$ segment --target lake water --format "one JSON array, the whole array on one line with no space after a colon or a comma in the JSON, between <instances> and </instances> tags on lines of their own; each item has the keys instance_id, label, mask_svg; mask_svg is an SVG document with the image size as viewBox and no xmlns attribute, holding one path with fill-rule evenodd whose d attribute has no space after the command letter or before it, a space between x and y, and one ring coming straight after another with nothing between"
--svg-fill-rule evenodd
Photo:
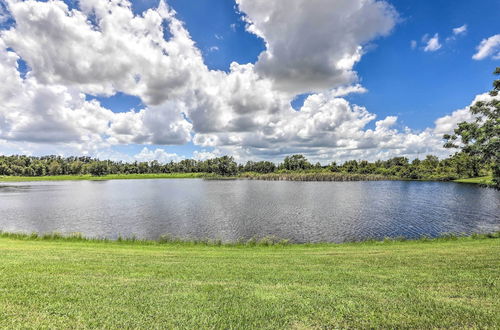
<instances>
[{"instance_id":1,"label":"lake water","mask_svg":"<svg viewBox=\"0 0 500 330\"><path fill-rule=\"evenodd\" d=\"M21 183L0 183L0 230L10 232L56 232L67 234L78 232L85 236L115 239L119 236L155 239L164 234L185 239L220 239L226 242L272 235L296 242L341 242L373 238L396 237L417 238L423 235L434 237L446 233L486 233L500 230L500 192L472 185L451 183L382 181L376 182L299 182L277 181L207 181L199 179L163 180L70 181Z\"/></svg>"}]
</instances>

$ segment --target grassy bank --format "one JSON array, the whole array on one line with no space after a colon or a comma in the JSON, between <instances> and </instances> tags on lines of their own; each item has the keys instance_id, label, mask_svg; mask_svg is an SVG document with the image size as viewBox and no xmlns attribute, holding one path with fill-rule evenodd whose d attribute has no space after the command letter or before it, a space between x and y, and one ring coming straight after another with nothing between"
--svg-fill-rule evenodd
<instances>
[{"instance_id":1,"label":"grassy bank","mask_svg":"<svg viewBox=\"0 0 500 330\"><path fill-rule=\"evenodd\" d=\"M16 182L39 181L68 181L91 180L95 181L110 180L135 179L169 179L192 178L200 178L204 176L204 173L162 173L158 174L113 174L101 176L81 175L70 175L48 176L29 177L27 176L0 176L0 182Z\"/></svg>"},{"instance_id":2,"label":"grassy bank","mask_svg":"<svg viewBox=\"0 0 500 330\"><path fill-rule=\"evenodd\" d=\"M187 244L147 244L131 242L70 241L59 237L45 239L3 235L0 239L0 327L15 328L68 328L83 327L106 328L112 327L141 328L299 328L429 328L433 327L498 328L500 324L500 239L488 239L484 237L399 242L395 241L341 244L254 246L214 246Z\"/></svg>"},{"instance_id":3,"label":"grassy bank","mask_svg":"<svg viewBox=\"0 0 500 330\"><path fill-rule=\"evenodd\" d=\"M310 172L278 172L263 174L248 172L241 174L240 177L248 179L258 180L279 181L369 181L392 180L396 180L398 178L379 175L369 174L344 173L325 171L312 171Z\"/></svg>"},{"instance_id":4,"label":"grassy bank","mask_svg":"<svg viewBox=\"0 0 500 330\"><path fill-rule=\"evenodd\" d=\"M442 182L447 181L451 181L461 183L469 183L485 185L493 185L492 176L488 176L476 178L471 178L454 180L447 176L434 176L422 179L412 179L393 176L370 174L364 174L322 171L298 171L296 172L284 171L282 172L276 172L265 174L250 172L246 172L239 175L240 178L257 180L280 181L284 180L285 181L387 181L391 180L408 181L438 181Z\"/></svg>"},{"instance_id":5,"label":"grassy bank","mask_svg":"<svg viewBox=\"0 0 500 330\"><path fill-rule=\"evenodd\" d=\"M493 177L491 176L486 176L484 177L471 178L454 180L454 182L465 183L479 184L486 185L493 185Z\"/></svg>"}]
</instances>

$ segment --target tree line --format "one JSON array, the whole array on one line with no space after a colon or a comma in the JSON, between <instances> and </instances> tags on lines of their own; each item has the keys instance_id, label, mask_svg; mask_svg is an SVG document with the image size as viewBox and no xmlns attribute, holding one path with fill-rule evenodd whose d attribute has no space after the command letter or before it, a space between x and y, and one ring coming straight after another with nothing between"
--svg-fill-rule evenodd
<instances>
[{"instance_id":1,"label":"tree line","mask_svg":"<svg viewBox=\"0 0 500 330\"><path fill-rule=\"evenodd\" d=\"M211 173L223 175L234 175L238 173L238 166L234 161L232 157L225 156L203 161L189 159L163 164L155 160L150 162L135 162L129 163L120 161L102 160L85 156L81 157L64 157L52 155L48 156L38 157L19 155L11 156L0 156L0 175L9 176L35 176L76 175L88 175L101 176L109 174L149 174L153 173L157 174L164 173Z\"/></svg>"},{"instance_id":2,"label":"tree line","mask_svg":"<svg viewBox=\"0 0 500 330\"><path fill-rule=\"evenodd\" d=\"M269 161L249 161L244 164L237 164L233 157L225 156L202 161L189 159L162 164L157 161L128 163L119 161L101 160L89 157L69 157L51 156L37 157L20 155L6 156L0 156L0 175L6 176L87 175L101 176L109 174L144 174L177 173L209 173L226 176L233 176L245 172L252 172L262 174L277 172L312 171L326 171L359 174L373 174L410 179L428 179L447 180L466 177L474 177L488 174L492 165L482 162L480 158L461 152L442 160L435 156L429 155L424 160L416 159L411 161L405 157L396 157L386 160L371 162L364 160L351 160L340 164L336 162L327 165L313 164L303 155L294 155L285 157L279 165Z\"/></svg>"}]
</instances>

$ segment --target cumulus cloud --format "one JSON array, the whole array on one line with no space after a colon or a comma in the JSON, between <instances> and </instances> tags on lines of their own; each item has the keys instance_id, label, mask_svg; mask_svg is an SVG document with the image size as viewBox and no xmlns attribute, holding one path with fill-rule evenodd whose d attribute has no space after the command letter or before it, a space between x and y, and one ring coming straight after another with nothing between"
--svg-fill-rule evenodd
<instances>
[{"instance_id":1,"label":"cumulus cloud","mask_svg":"<svg viewBox=\"0 0 500 330\"><path fill-rule=\"evenodd\" d=\"M61 1L44 2L30 1L6 1L16 25L1 33L0 45L2 58L0 65L4 74L0 111L2 138L10 140L68 143L87 141L95 145L97 140L109 143L183 144L191 140L191 127L169 98L177 99L188 86L187 81L198 71L196 67L205 68L200 55L188 33L162 0L158 8L149 10L141 16L133 16L129 1L103 1L81 0L81 10L71 10ZM141 97L148 106L138 112L119 114L103 108L97 101L86 102L84 93L110 95L120 91ZM32 69L24 80L18 73L17 61L22 57ZM168 42L164 40L162 23L167 21L171 36Z\"/></svg>"},{"instance_id":2,"label":"cumulus cloud","mask_svg":"<svg viewBox=\"0 0 500 330\"><path fill-rule=\"evenodd\" d=\"M139 154L134 155L134 159L141 162L150 162L156 160L161 163L165 164L171 161L177 162L185 158L180 156L175 153L169 153L165 151L165 150L161 148L157 148L153 150L146 147L144 147Z\"/></svg>"},{"instance_id":3,"label":"cumulus cloud","mask_svg":"<svg viewBox=\"0 0 500 330\"><path fill-rule=\"evenodd\" d=\"M74 142L83 143L90 140L97 143L101 140L100 134L105 132L107 121L114 113L103 108L95 101L87 102L82 94L59 85L43 85L38 83L36 79L30 77L22 79L17 69L19 57L13 51L7 51L2 41L0 39L0 74L3 78L0 82L0 139L8 140L46 143L63 142L70 143Z\"/></svg>"},{"instance_id":4,"label":"cumulus cloud","mask_svg":"<svg viewBox=\"0 0 500 330\"><path fill-rule=\"evenodd\" d=\"M43 84L53 84L74 85L84 92L95 94L112 95L116 90L141 97L148 104L157 105L168 99L184 93L184 89L188 87L195 72L204 66L201 55L180 21L175 18L175 14L162 0L157 10L151 9L136 17L132 12L130 2L125 0L113 1L81 0L79 3L81 10L69 9L63 1L40 2L31 0L25 1L6 0L11 14L16 23L15 28L2 32L2 38L8 47L12 48L33 68L33 75ZM171 36L170 40L164 40L163 21L167 21Z\"/></svg>"},{"instance_id":5,"label":"cumulus cloud","mask_svg":"<svg viewBox=\"0 0 500 330\"><path fill-rule=\"evenodd\" d=\"M482 60L488 57L495 59L500 59L500 34L497 34L481 41L481 42L476 48L477 52L473 55L473 59L478 60Z\"/></svg>"},{"instance_id":6,"label":"cumulus cloud","mask_svg":"<svg viewBox=\"0 0 500 330\"><path fill-rule=\"evenodd\" d=\"M441 135L446 134L452 134L459 123L465 121L469 122L474 120L475 116L471 114L469 110L472 105L479 101L488 102L494 98L488 93L484 93L476 96L470 105L462 109L457 110L453 112L449 115L439 118L435 121L435 125L434 132Z\"/></svg>"},{"instance_id":7,"label":"cumulus cloud","mask_svg":"<svg viewBox=\"0 0 500 330\"><path fill-rule=\"evenodd\" d=\"M426 46L424 47L424 51L427 52L433 52L439 50L442 46L439 41L439 35L437 32L432 38L428 38L428 36L424 36L424 38L426 41Z\"/></svg>"},{"instance_id":8,"label":"cumulus cloud","mask_svg":"<svg viewBox=\"0 0 500 330\"><path fill-rule=\"evenodd\" d=\"M208 159L212 159L221 156L220 152L217 148L212 151L203 150L199 151L194 151L193 154L193 159L203 161Z\"/></svg>"},{"instance_id":9,"label":"cumulus cloud","mask_svg":"<svg viewBox=\"0 0 500 330\"><path fill-rule=\"evenodd\" d=\"M224 132L216 134L197 134L194 139L195 143L208 147L217 147L220 151L234 155L240 160L245 160L257 157L265 159L276 160L286 155L297 153L305 154L314 161L341 160L356 158L371 159L385 158L400 155L412 157L422 156L428 153L443 155L449 153L441 147L441 135L437 134L431 129L427 129L421 132L415 132L408 128L400 130L393 127L397 125L397 117L392 116L376 121L374 129L367 128L368 124L376 120L376 115L369 112L366 108L351 104L346 100L327 93L312 94L305 100L304 105L299 111L283 111L279 117L280 119L264 129L252 133L238 132Z\"/></svg>"},{"instance_id":10,"label":"cumulus cloud","mask_svg":"<svg viewBox=\"0 0 500 330\"><path fill-rule=\"evenodd\" d=\"M260 37L265 41L266 50L260 55L255 69L259 74L272 80L279 90L297 94L321 91L356 81L356 74L353 70L353 65L360 60L363 53L363 45L379 36L387 35L396 24L397 14L393 7L384 1L366 0L341 0L333 2L329 0L297 0L279 1L257 0L237 0L239 8L245 15L248 31Z\"/></svg>"},{"instance_id":11,"label":"cumulus cloud","mask_svg":"<svg viewBox=\"0 0 500 330\"><path fill-rule=\"evenodd\" d=\"M390 116L377 120L377 116L365 108L353 104L333 93L320 93L311 95L306 99L302 108L298 111L284 111L279 115L280 119L264 129L253 132L226 132L207 134L197 134L194 139L195 143L207 147L216 147L219 153L228 153L234 155L241 161L258 158L278 161L287 154L302 153L312 160L322 162L334 160L343 161L350 159L366 159L370 160L383 159L396 156L405 156L411 158L422 157L428 154L433 154L444 157L453 152L442 147L443 143L442 136L447 133L452 133L458 122L474 120L467 107L456 111L449 115L436 119L434 127L418 131L399 125L397 116ZM489 93L476 96L471 105L480 100L485 101L490 99ZM370 123L374 123L374 129L368 127Z\"/></svg>"},{"instance_id":12,"label":"cumulus cloud","mask_svg":"<svg viewBox=\"0 0 500 330\"><path fill-rule=\"evenodd\" d=\"M255 72L253 63L243 65L233 62L228 73L217 71L206 72L201 78L197 85L193 87L191 93L186 96L178 107L184 107L188 116L192 121L194 131L198 133L210 133L231 131L236 132L250 132L270 124L279 115L280 111L289 106L289 98L284 94L273 90L271 81L262 78Z\"/></svg>"},{"instance_id":13,"label":"cumulus cloud","mask_svg":"<svg viewBox=\"0 0 500 330\"><path fill-rule=\"evenodd\" d=\"M175 103L167 102L159 106L152 106L137 112L131 111L124 113L115 113L112 120L109 124L110 127L109 132L110 136L108 141L113 144L131 144L129 143L139 144L176 145L185 144L191 140L191 133L192 125L182 117L182 114L176 111Z\"/></svg>"},{"instance_id":14,"label":"cumulus cloud","mask_svg":"<svg viewBox=\"0 0 500 330\"><path fill-rule=\"evenodd\" d=\"M133 143L182 144L188 142L191 138L191 124L184 119L181 114L171 109L166 105L152 106L138 112L116 113L101 106L99 102L95 100L88 101L84 94L72 88L61 85L48 84L42 84L30 73L23 79L18 70L18 63L19 57L14 51L8 51L0 39L0 74L3 78L0 82L0 139L11 141L20 141L45 144L52 143L71 145L78 145L80 152L88 152L117 143Z\"/></svg>"}]
</instances>

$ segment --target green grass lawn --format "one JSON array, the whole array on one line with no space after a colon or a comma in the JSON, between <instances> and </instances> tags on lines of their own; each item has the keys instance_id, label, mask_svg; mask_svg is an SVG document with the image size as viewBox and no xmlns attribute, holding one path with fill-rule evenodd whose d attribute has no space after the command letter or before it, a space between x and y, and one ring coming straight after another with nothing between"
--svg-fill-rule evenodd
<instances>
[{"instance_id":1,"label":"green grass lawn","mask_svg":"<svg viewBox=\"0 0 500 330\"><path fill-rule=\"evenodd\" d=\"M168 179L191 178L199 178L204 176L204 173L163 173L161 174L113 174L102 176L80 175L69 175L47 176L32 177L18 176L0 176L0 182L15 182L38 181L54 181L87 180L93 180L97 181L102 180L133 179Z\"/></svg>"},{"instance_id":2,"label":"green grass lawn","mask_svg":"<svg viewBox=\"0 0 500 330\"><path fill-rule=\"evenodd\" d=\"M75 242L60 240L19 240L5 236L0 238L0 328L296 328L500 328L500 239L482 239L462 238L455 240L308 245L268 246L212 246L188 244L152 244L135 243Z\"/></svg>"},{"instance_id":3,"label":"green grass lawn","mask_svg":"<svg viewBox=\"0 0 500 330\"><path fill-rule=\"evenodd\" d=\"M454 180L454 182L465 183L482 184L489 185L493 184L493 180L492 176L487 176L483 177L471 178L466 179L462 179Z\"/></svg>"}]
</instances>

